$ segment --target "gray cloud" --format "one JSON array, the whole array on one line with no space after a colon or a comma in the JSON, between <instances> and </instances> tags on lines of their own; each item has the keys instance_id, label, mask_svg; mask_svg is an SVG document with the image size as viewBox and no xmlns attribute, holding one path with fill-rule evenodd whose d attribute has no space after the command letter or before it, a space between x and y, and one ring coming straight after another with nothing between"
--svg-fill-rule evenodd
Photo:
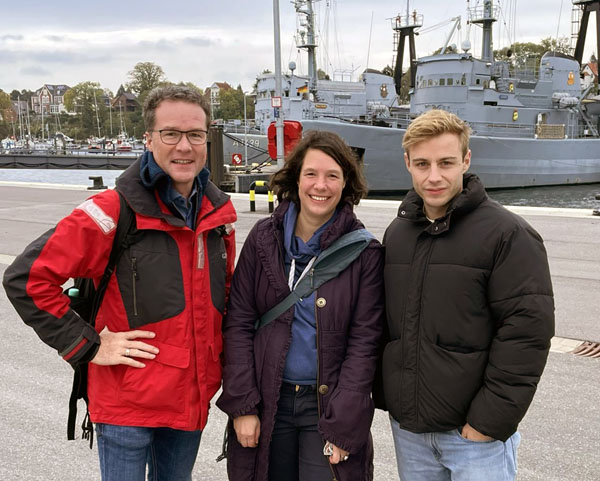
<instances>
[{"instance_id":1,"label":"gray cloud","mask_svg":"<svg viewBox=\"0 0 600 481\"><path fill-rule=\"evenodd\" d=\"M65 37L64 36L54 35L46 35L44 38L53 42L63 42L65 41Z\"/></svg>"},{"instance_id":2,"label":"gray cloud","mask_svg":"<svg viewBox=\"0 0 600 481\"><path fill-rule=\"evenodd\" d=\"M65 50L44 50L36 52L31 52L24 54L23 60L29 60L41 64L67 64L71 65L84 64L89 64L96 65L108 62L110 62L112 55L108 53L88 52L84 53Z\"/></svg>"},{"instance_id":3,"label":"gray cloud","mask_svg":"<svg viewBox=\"0 0 600 481\"><path fill-rule=\"evenodd\" d=\"M0 36L0 41L20 41L24 39L23 35L17 34L6 34Z\"/></svg>"},{"instance_id":4,"label":"gray cloud","mask_svg":"<svg viewBox=\"0 0 600 481\"><path fill-rule=\"evenodd\" d=\"M35 76L47 76L51 74L52 73L48 70L38 66L30 66L28 67L24 67L19 70L19 73L24 75Z\"/></svg>"},{"instance_id":5,"label":"gray cloud","mask_svg":"<svg viewBox=\"0 0 600 481\"><path fill-rule=\"evenodd\" d=\"M216 44L216 42L206 37L185 37L180 40L181 43L196 46L203 47L207 47L212 46Z\"/></svg>"}]
</instances>

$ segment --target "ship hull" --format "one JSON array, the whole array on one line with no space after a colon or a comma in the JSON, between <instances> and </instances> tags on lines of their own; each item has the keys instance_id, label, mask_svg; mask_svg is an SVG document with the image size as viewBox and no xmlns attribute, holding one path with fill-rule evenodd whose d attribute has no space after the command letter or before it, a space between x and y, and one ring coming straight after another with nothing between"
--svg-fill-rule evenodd
<instances>
[{"instance_id":1,"label":"ship hull","mask_svg":"<svg viewBox=\"0 0 600 481\"><path fill-rule=\"evenodd\" d=\"M593 183L600 183L600 139L562 139L558 140L479 136L473 135L471 139L472 158L470 171L478 175L488 189ZM304 131L316 129L331 131L338 134L361 155L370 192L392 193L405 191L411 188L412 183L403 161L402 139L406 129L382 127L331 121L313 120L303 122Z\"/></svg>"}]
</instances>

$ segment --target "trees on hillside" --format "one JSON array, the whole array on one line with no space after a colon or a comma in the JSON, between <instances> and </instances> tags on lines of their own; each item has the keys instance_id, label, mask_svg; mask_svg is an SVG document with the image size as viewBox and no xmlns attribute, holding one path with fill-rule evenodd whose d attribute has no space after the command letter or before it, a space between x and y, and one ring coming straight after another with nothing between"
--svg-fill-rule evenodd
<instances>
[{"instance_id":1,"label":"trees on hillside","mask_svg":"<svg viewBox=\"0 0 600 481\"><path fill-rule=\"evenodd\" d=\"M15 121L15 115L12 106L10 95L1 90L0 91L0 137L5 138L11 131L10 123Z\"/></svg>"},{"instance_id":2,"label":"trees on hillside","mask_svg":"<svg viewBox=\"0 0 600 481\"><path fill-rule=\"evenodd\" d=\"M539 43L527 42L517 42L507 47L494 51L494 56L495 60L508 62L512 68L517 70L528 69L535 70L539 64L539 60L546 52L551 51L567 54L570 52L569 41L567 37L561 37L557 39L550 37L542 39Z\"/></svg>"},{"instance_id":3,"label":"trees on hillside","mask_svg":"<svg viewBox=\"0 0 600 481\"><path fill-rule=\"evenodd\" d=\"M107 109L105 103L105 94L99 82L84 81L78 84L73 87L66 92L64 98L65 107L70 111L79 114L78 128L71 133L71 137L84 138L91 136L102 136L103 130L107 115Z\"/></svg>"},{"instance_id":4,"label":"trees on hillside","mask_svg":"<svg viewBox=\"0 0 600 481\"><path fill-rule=\"evenodd\" d=\"M244 93L241 84L235 89L226 90L222 89L219 94L219 106L213 113L214 118L228 120L235 119L244 120ZM254 119L254 102L246 94L246 119Z\"/></svg>"},{"instance_id":5,"label":"trees on hillside","mask_svg":"<svg viewBox=\"0 0 600 481\"><path fill-rule=\"evenodd\" d=\"M154 88L166 82L166 77L163 68L153 62L138 62L128 74L130 80L127 85L127 89L137 95L140 103L142 103L149 92Z\"/></svg>"}]
</instances>

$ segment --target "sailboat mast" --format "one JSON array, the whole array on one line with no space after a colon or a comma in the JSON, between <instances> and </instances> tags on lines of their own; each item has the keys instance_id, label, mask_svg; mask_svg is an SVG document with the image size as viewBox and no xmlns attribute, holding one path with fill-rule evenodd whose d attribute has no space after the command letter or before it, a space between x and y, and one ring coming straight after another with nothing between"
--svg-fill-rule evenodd
<instances>
[{"instance_id":1,"label":"sailboat mast","mask_svg":"<svg viewBox=\"0 0 600 481\"><path fill-rule=\"evenodd\" d=\"M98 108L96 96L96 92L94 90L94 97L95 111L97 123L98 134L98 138L100 138L101 137L100 132L100 126L98 112Z\"/></svg>"},{"instance_id":2,"label":"sailboat mast","mask_svg":"<svg viewBox=\"0 0 600 481\"><path fill-rule=\"evenodd\" d=\"M19 127L19 139L20 141L23 137L23 115L21 107L21 103L20 96L18 96L18 107Z\"/></svg>"}]
</instances>

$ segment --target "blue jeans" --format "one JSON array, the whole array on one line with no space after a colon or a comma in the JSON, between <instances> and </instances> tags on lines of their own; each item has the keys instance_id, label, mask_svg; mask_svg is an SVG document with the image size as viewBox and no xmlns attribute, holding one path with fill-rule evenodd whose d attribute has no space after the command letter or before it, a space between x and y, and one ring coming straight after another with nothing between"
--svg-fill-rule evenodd
<instances>
[{"instance_id":1,"label":"blue jeans","mask_svg":"<svg viewBox=\"0 0 600 481\"><path fill-rule=\"evenodd\" d=\"M191 474L197 455L202 431L184 431L167 428L154 428L123 426L97 423L96 427L101 476L103 481L144 481L148 464L148 481L191 481Z\"/></svg>"},{"instance_id":2,"label":"blue jeans","mask_svg":"<svg viewBox=\"0 0 600 481\"><path fill-rule=\"evenodd\" d=\"M497 440L486 442L475 442L462 437L459 429L445 432L413 433L400 428L398 423L390 417L395 447L399 475L401 481L514 481L517 470L517 449L520 442L520 435L517 431L505 442Z\"/></svg>"}]
</instances>

